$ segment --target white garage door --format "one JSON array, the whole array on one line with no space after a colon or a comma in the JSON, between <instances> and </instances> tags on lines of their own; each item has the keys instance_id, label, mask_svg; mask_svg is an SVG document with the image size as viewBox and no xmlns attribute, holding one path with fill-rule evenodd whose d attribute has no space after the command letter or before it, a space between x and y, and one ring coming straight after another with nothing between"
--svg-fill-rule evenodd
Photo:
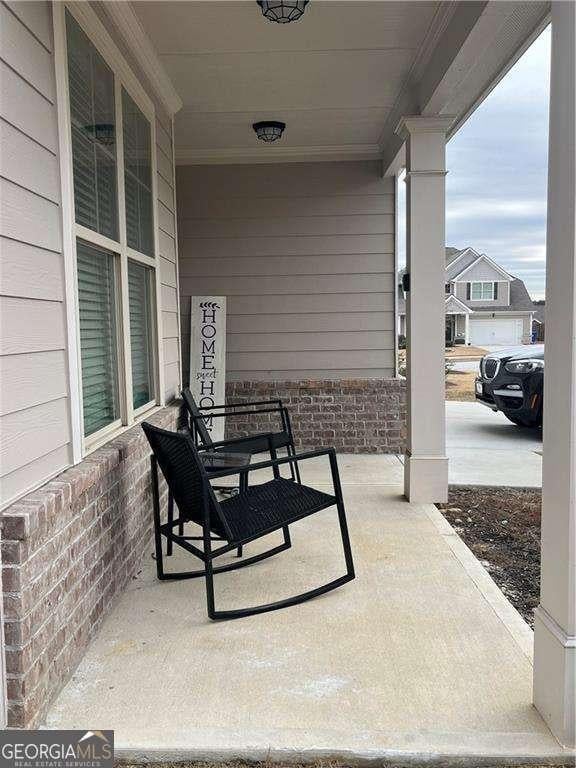
<instances>
[{"instance_id":1,"label":"white garage door","mask_svg":"<svg viewBox=\"0 0 576 768\"><path fill-rule=\"evenodd\" d=\"M493 344L514 345L520 344L522 340L522 319L490 318L490 319L470 317L469 325L470 339L471 344L480 346Z\"/></svg>"}]
</instances>

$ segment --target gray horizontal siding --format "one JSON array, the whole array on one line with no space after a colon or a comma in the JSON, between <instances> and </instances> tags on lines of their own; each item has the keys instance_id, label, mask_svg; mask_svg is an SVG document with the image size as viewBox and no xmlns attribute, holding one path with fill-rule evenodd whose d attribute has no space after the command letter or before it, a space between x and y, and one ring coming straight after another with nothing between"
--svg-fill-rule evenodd
<instances>
[{"instance_id":1,"label":"gray horizontal siding","mask_svg":"<svg viewBox=\"0 0 576 768\"><path fill-rule=\"evenodd\" d=\"M293 380L301 378L331 379L392 376L394 365L394 187L391 179L381 179L377 162L247 166L181 167L177 172L180 287L183 337L183 358L187 369L190 295L227 295L227 375L229 380Z\"/></svg>"},{"instance_id":2,"label":"gray horizontal siding","mask_svg":"<svg viewBox=\"0 0 576 768\"><path fill-rule=\"evenodd\" d=\"M174 177L173 151L170 120L160 112L156 125L157 177L159 242L159 264L161 284L160 306L162 311L162 340L164 352L164 392L167 402L179 395L181 378L179 320L178 310L176 248Z\"/></svg>"},{"instance_id":3,"label":"gray horizontal siding","mask_svg":"<svg viewBox=\"0 0 576 768\"><path fill-rule=\"evenodd\" d=\"M70 464L71 441L66 360L66 334L59 175L57 151L57 126L50 4L43 2L0 3L0 141L2 148L0 155L0 245L2 256L0 275L0 469L1 486L0 505L4 505L45 481Z\"/></svg>"}]
</instances>

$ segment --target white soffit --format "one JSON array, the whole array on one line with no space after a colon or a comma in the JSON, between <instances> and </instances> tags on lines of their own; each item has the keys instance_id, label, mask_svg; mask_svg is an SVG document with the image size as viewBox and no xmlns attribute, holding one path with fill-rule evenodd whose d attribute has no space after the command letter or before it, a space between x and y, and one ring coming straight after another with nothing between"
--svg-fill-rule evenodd
<instances>
[{"instance_id":1,"label":"white soffit","mask_svg":"<svg viewBox=\"0 0 576 768\"><path fill-rule=\"evenodd\" d=\"M457 1L311 0L301 21L281 26L264 20L255 0L138 1L130 3L183 105L174 122L178 163L222 163L382 158L384 171L394 166L403 141L393 133L399 119L404 115L449 114L457 117L451 134L460 126L546 24L549 2L505 0ZM276 145L262 145L253 134L251 123L265 119L281 120L288 124L283 139Z\"/></svg>"},{"instance_id":2,"label":"white soffit","mask_svg":"<svg viewBox=\"0 0 576 768\"><path fill-rule=\"evenodd\" d=\"M443 23L451 4L439 2L392 2L353 0L312 0L300 22L281 26L265 20L254 0L220 0L216 2L135 2L131 3L184 105L175 120L177 158L179 163L254 162L379 158L382 128L428 38L436 36L436 27ZM250 125L261 119L278 119L287 123L285 135L277 145L269 146L258 143Z\"/></svg>"}]
</instances>

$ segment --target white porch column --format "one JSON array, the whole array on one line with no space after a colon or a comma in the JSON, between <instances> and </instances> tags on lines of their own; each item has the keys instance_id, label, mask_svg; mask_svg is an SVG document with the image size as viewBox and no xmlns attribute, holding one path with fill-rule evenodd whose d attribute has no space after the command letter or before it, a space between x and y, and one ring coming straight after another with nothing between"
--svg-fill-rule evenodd
<instances>
[{"instance_id":1,"label":"white porch column","mask_svg":"<svg viewBox=\"0 0 576 768\"><path fill-rule=\"evenodd\" d=\"M451 123L451 117L404 117L395 131L406 139L406 184L407 271L410 283L406 303L408 429L404 476L405 495L411 502L441 502L447 500L448 462L445 452L445 378L444 369L445 347L445 153L446 133Z\"/></svg>"},{"instance_id":2,"label":"white porch column","mask_svg":"<svg viewBox=\"0 0 576 768\"><path fill-rule=\"evenodd\" d=\"M576 276L575 193L575 69L576 5L571 2L552 2L552 50L549 149L545 369L541 588L540 604L535 613L534 703L560 742L567 746L576 746L576 712L575 699L576 677Z\"/></svg>"}]
</instances>

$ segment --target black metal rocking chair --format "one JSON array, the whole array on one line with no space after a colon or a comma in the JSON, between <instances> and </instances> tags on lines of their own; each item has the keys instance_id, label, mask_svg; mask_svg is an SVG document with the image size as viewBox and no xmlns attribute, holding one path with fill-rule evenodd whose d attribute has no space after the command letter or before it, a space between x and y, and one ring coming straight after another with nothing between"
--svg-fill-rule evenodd
<instances>
[{"instance_id":1,"label":"black metal rocking chair","mask_svg":"<svg viewBox=\"0 0 576 768\"><path fill-rule=\"evenodd\" d=\"M272 467L274 477L271 481L247 488L240 494L218 502L190 433L166 431L145 422L142 426L153 451L151 458L157 577L162 580L206 577L208 617L215 620L239 618L295 605L330 591L354 579L355 575L335 450L331 448L278 458L251 465L249 471ZM238 569L266 559L291 547L289 525L330 506L337 506L340 530L346 567L345 574L319 587L279 601L240 609L216 610L213 579L215 574ZM281 477L279 470L280 465L309 459L326 455L330 462L334 494L328 494ZM162 547L162 536L201 560L206 567L200 570L165 574ZM284 541L271 549L243 560L214 567L213 560L278 530L283 530ZM161 523L158 465L169 488L169 504L175 502L178 509L178 517ZM180 533L182 522L193 522L202 528L202 536L185 536ZM210 477L223 477L234 472L222 471ZM212 550L213 541L222 541L224 545ZM203 541L203 548L194 545L192 541ZM270 444L271 453L275 456L275 448Z\"/></svg>"},{"instance_id":2,"label":"black metal rocking chair","mask_svg":"<svg viewBox=\"0 0 576 768\"><path fill-rule=\"evenodd\" d=\"M274 449L285 448L288 456L295 456L296 452L289 413L280 400L264 400L245 403L235 403L202 407L198 406L188 386L181 393L189 419L189 429L199 450L205 450L232 453L244 453L257 454L269 452L270 436ZM207 418L223 418L227 416L252 415L255 414L275 414L280 418L280 430L252 434L217 442L213 441L206 425ZM290 462L289 468L291 479L301 482L298 461Z\"/></svg>"}]
</instances>

